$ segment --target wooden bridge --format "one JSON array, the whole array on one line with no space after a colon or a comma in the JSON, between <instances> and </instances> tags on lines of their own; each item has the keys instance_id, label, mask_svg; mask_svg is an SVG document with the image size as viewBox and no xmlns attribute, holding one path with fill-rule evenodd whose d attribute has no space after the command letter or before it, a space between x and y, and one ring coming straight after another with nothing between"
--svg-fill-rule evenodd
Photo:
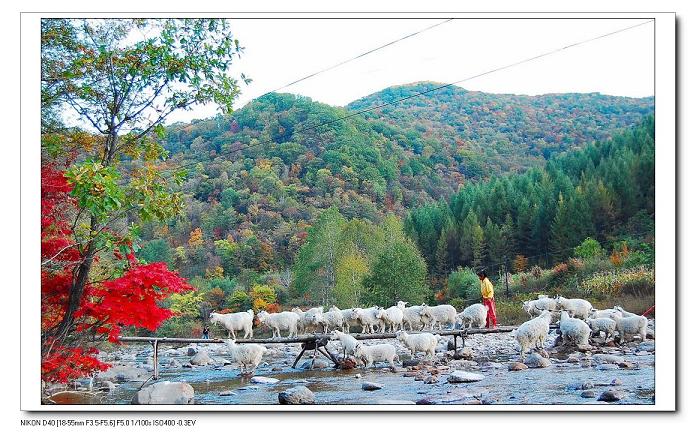
<instances>
[{"instance_id":1,"label":"wooden bridge","mask_svg":"<svg viewBox=\"0 0 696 435\"><path fill-rule=\"evenodd\" d=\"M295 337L236 339L236 343L278 344L301 343L302 349L292 365L293 369L306 350L314 350L312 362L316 359L317 351L325 356L338 365L339 361L326 347L331 338L329 334L312 334ZM225 343L224 339L171 338L167 337L137 337L119 336L120 341L126 343L150 343L153 347L153 359L154 371L153 378L158 379L159 375L158 356L159 344L184 344L206 344L210 343L219 344ZM518 326L500 326L496 328L473 328L419 331L413 331L414 334L423 333L429 333L454 337L454 350L456 355L457 347L457 339L461 338L463 348L466 335L481 334L506 333L513 331ZM358 340L383 339L396 338L396 333L362 333L351 335Z\"/></svg>"}]
</instances>

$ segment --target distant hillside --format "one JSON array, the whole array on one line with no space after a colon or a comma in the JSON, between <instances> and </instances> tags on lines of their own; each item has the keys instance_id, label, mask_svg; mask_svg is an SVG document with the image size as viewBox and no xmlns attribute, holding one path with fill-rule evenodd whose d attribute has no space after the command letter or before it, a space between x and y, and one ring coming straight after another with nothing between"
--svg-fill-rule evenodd
<instances>
[{"instance_id":1,"label":"distant hillside","mask_svg":"<svg viewBox=\"0 0 696 435\"><path fill-rule=\"evenodd\" d=\"M388 89L355 102L344 109L315 102L308 98L286 94L272 94L252 102L229 117L222 116L168 127L165 145L173 161L191 168L183 189L188 198L184 217L163 228L143 227L144 255L149 259L167 259L187 276L197 276L222 264L226 274L237 274L244 270L280 270L289 267L320 210L334 206L348 219L355 217L378 222L389 212L404 216L409 209L453 195L461 186L496 175L543 165L546 156L611 136L614 131L638 122L644 114L652 113L653 100L576 94L530 97L476 93L457 88L447 89L369 114L343 119L355 110L424 89L427 83ZM316 124L331 123L315 129Z\"/></svg>"},{"instance_id":2,"label":"distant hillside","mask_svg":"<svg viewBox=\"0 0 696 435\"><path fill-rule=\"evenodd\" d=\"M470 91L453 86L365 113L365 118L381 121L406 131L406 138L395 136L403 146L409 146L418 154L435 154L445 165L458 167L460 171L473 177L493 175L535 166L558 152L579 148L595 140L606 140L618 131L635 124L654 111L654 97L632 98L595 94L551 94L536 96L497 94ZM441 83L421 82L409 85L391 87L353 102L346 107L350 110L358 111L427 91L441 85Z\"/></svg>"}]
</instances>

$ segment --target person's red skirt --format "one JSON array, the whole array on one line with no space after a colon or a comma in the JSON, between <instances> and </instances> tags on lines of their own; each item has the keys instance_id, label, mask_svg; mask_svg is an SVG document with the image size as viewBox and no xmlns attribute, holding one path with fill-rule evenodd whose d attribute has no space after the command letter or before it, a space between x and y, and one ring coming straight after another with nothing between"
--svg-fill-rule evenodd
<instances>
[{"instance_id":1,"label":"person's red skirt","mask_svg":"<svg viewBox=\"0 0 696 435\"><path fill-rule=\"evenodd\" d=\"M495 310L495 302L494 298L486 299L488 298L483 298L483 303L488 309L486 323L486 327L488 328L497 326L497 322Z\"/></svg>"}]
</instances>

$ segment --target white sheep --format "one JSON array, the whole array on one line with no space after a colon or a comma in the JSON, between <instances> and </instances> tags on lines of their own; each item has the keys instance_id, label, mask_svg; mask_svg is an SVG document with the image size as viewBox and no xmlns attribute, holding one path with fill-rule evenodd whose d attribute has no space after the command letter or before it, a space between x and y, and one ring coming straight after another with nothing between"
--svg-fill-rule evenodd
<instances>
[{"instance_id":1,"label":"white sheep","mask_svg":"<svg viewBox=\"0 0 696 435\"><path fill-rule=\"evenodd\" d=\"M344 358L348 355L354 355L355 349L359 343L358 340L353 337L350 334L335 330L332 333L330 338L333 340L338 340L343 348L344 354Z\"/></svg>"},{"instance_id":2,"label":"white sheep","mask_svg":"<svg viewBox=\"0 0 696 435\"><path fill-rule=\"evenodd\" d=\"M344 320L342 312L337 307L333 306L328 312L323 313L323 319L324 333L338 329L343 327Z\"/></svg>"},{"instance_id":3,"label":"white sheep","mask_svg":"<svg viewBox=\"0 0 696 435\"><path fill-rule=\"evenodd\" d=\"M212 312L209 317L211 324L215 324L220 323L228 330L228 337L237 338L235 332L238 331L244 331L244 338L253 337L253 323L254 313L252 309L245 312L223 314Z\"/></svg>"},{"instance_id":4,"label":"white sheep","mask_svg":"<svg viewBox=\"0 0 696 435\"><path fill-rule=\"evenodd\" d=\"M616 314L610 318L616 322L616 330L619 334L619 343L623 342L625 338L629 338L632 340L636 334L640 335L641 342L646 340L648 321L646 317L637 315L627 317Z\"/></svg>"},{"instance_id":5,"label":"white sheep","mask_svg":"<svg viewBox=\"0 0 696 435\"><path fill-rule=\"evenodd\" d=\"M591 331L587 323L577 318L571 318L567 311L563 310L562 309L560 319L559 328L564 344L574 344L580 348L587 347L589 342L589 338Z\"/></svg>"},{"instance_id":6,"label":"white sheep","mask_svg":"<svg viewBox=\"0 0 696 435\"><path fill-rule=\"evenodd\" d=\"M629 312L625 310L621 307L619 306L615 306L614 309L615 310L621 313L622 317L641 317L637 314L636 314Z\"/></svg>"},{"instance_id":7,"label":"white sheep","mask_svg":"<svg viewBox=\"0 0 696 435\"><path fill-rule=\"evenodd\" d=\"M323 307L315 307L308 310L304 311L297 307L294 307L291 311L299 316L299 319L297 327L298 333L302 335L305 334L309 331L315 331L319 327L324 328Z\"/></svg>"},{"instance_id":8,"label":"white sheep","mask_svg":"<svg viewBox=\"0 0 696 435\"><path fill-rule=\"evenodd\" d=\"M427 358L435 359L435 350L441 335L434 335L430 333L409 334L404 331L400 331L396 333L396 338L402 342L408 349L411 355L415 357L417 351L425 352Z\"/></svg>"},{"instance_id":9,"label":"white sheep","mask_svg":"<svg viewBox=\"0 0 696 435\"><path fill-rule=\"evenodd\" d=\"M537 300L531 300L523 302L523 308L526 313L532 318L539 315L544 311L548 311L552 312L558 309L556 299L550 298L545 295L539 295Z\"/></svg>"},{"instance_id":10,"label":"white sheep","mask_svg":"<svg viewBox=\"0 0 696 435\"><path fill-rule=\"evenodd\" d=\"M569 316L569 317L583 319L583 320L589 317L592 307L591 303L583 299L567 299L561 296L556 297L557 305L557 309L567 311Z\"/></svg>"},{"instance_id":11,"label":"white sheep","mask_svg":"<svg viewBox=\"0 0 696 435\"><path fill-rule=\"evenodd\" d=\"M375 306L370 308L353 308L351 314L351 319L356 320L362 328L362 333L371 332L369 333L374 333L377 329L382 330L383 320L377 317L380 308Z\"/></svg>"},{"instance_id":12,"label":"white sheep","mask_svg":"<svg viewBox=\"0 0 696 435\"><path fill-rule=\"evenodd\" d=\"M456 315L462 321L463 327L468 328L474 327L481 328L485 327L488 310L488 307L482 304L473 304L465 309L460 313Z\"/></svg>"},{"instance_id":13,"label":"white sheep","mask_svg":"<svg viewBox=\"0 0 696 435\"><path fill-rule=\"evenodd\" d=\"M239 364L240 374L253 373L256 368L262 360L263 355L267 350L264 346L257 344L236 344L235 339L227 339L226 342L232 362L235 362ZM246 369L250 367L250 371Z\"/></svg>"},{"instance_id":14,"label":"white sheep","mask_svg":"<svg viewBox=\"0 0 696 435\"><path fill-rule=\"evenodd\" d=\"M589 318L593 319L606 318L610 318L612 314L618 314L623 316L620 310L613 308L601 310L596 309L592 308Z\"/></svg>"},{"instance_id":15,"label":"white sheep","mask_svg":"<svg viewBox=\"0 0 696 435\"><path fill-rule=\"evenodd\" d=\"M453 329L456 322L456 309L451 305L440 305L432 307L422 304L420 314L425 317L430 329L434 329L436 327L442 327L446 324L451 329Z\"/></svg>"},{"instance_id":16,"label":"white sheep","mask_svg":"<svg viewBox=\"0 0 696 435\"><path fill-rule=\"evenodd\" d=\"M293 312L286 311L279 313L269 313L264 310L258 313L257 317L261 323L272 329L272 337L275 338L281 336L280 330L288 330L288 337L297 337L297 329L299 321L299 315Z\"/></svg>"},{"instance_id":17,"label":"white sheep","mask_svg":"<svg viewBox=\"0 0 696 435\"><path fill-rule=\"evenodd\" d=\"M552 319L551 311L544 311L538 316L520 325L515 331L515 338L520 346L520 360L524 360L525 353L533 347L536 348L542 348L547 338L549 330L549 325Z\"/></svg>"},{"instance_id":18,"label":"white sheep","mask_svg":"<svg viewBox=\"0 0 696 435\"><path fill-rule=\"evenodd\" d=\"M377 318L382 320L382 331L380 332L384 332L388 326L391 332L395 332L400 329L403 329L403 312L398 306L393 306L386 309L382 309L378 310L377 314Z\"/></svg>"},{"instance_id":19,"label":"white sheep","mask_svg":"<svg viewBox=\"0 0 696 435\"><path fill-rule=\"evenodd\" d=\"M585 320L592 332L592 336L599 336L601 332L605 333L604 343L606 343L610 338L613 339L616 327L616 323L613 319L606 317L601 317L597 318L590 318Z\"/></svg>"},{"instance_id":20,"label":"white sheep","mask_svg":"<svg viewBox=\"0 0 696 435\"><path fill-rule=\"evenodd\" d=\"M425 327L426 323L421 315L422 307L418 306L406 307L407 302L399 301L396 306L402 310L403 316L403 324L408 326L409 330L412 331L417 328L421 330Z\"/></svg>"},{"instance_id":21,"label":"white sheep","mask_svg":"<svg viewBox=\"0 0 696 435\"><path fill-rule=\"evenodd\" d=\"M393 371L395 368L394 361L397 357L396 352L396 348L390 344L381 344L369 346L358 342L353 355L358 359L361 360L366 368L373 366L378 362L387 362Z\"/></svg>"},{"instance_id":22,"label":"white sheep","mask_svg":"<svg viewBox=\"0 0 696 435\"><path fill-rule=\"evenodd\" d=\"M357 320L352 318L353 307L346 309L341 309L339 310L343 318L342 331L345 333L349 333L351 327L356 327L361 326Z\"/></svg>"}]
</instances>

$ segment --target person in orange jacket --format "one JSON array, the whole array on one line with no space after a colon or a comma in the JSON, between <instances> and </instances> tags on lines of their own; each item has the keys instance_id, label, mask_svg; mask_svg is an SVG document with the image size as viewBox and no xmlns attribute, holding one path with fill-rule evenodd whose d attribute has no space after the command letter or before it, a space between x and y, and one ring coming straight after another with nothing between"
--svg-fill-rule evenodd
<instances>
[{"instance_id":1,"label":"person in orange jacket","mask_svg":"<svg viewBox=\"0 0 696 435\"><path fill-rule=\"evenodd\" d=\"M494 289L492 284L484 270L480 270L477 274L481 282L481 292L483 303L488 309L486 323L486 328L494 328L497 326L497 322L495 310Z\"/></svg>"}]
</instances>

